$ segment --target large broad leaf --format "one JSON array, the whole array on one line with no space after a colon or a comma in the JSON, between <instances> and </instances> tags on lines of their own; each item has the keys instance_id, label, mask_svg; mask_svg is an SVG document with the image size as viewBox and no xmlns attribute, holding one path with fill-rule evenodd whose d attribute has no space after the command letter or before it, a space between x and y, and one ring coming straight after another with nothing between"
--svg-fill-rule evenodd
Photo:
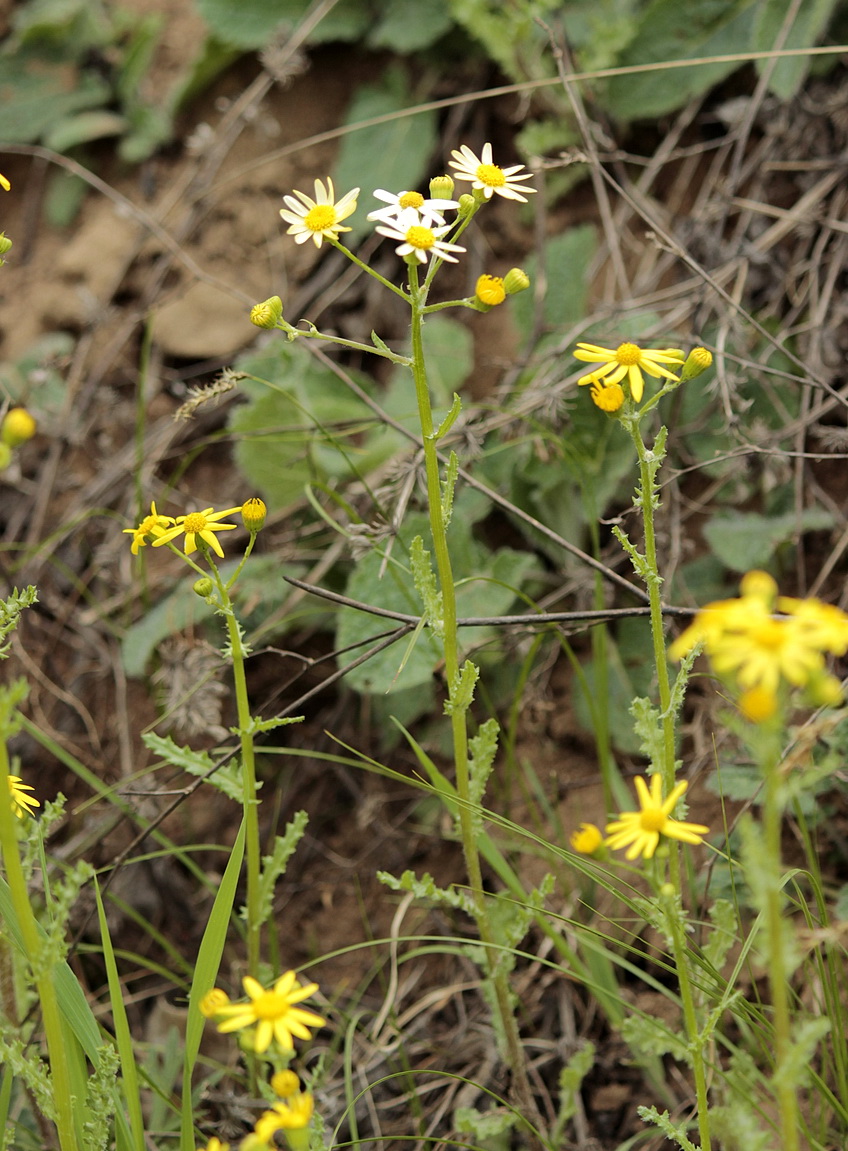
<instances>
[{"instance_id":1,"label":"large broad leaf","mask_svg":"<svg viewBox=\"0 0 848 1151\"><path fill-rule=\"evenodd\" d=\"M783 35L788 7L785 0L761 0L757 7L754 25L752 48L766 52L777 44L784 49L813 47L823 33L837 6L837 0L805 0L799 5L790 29ZM767 72L769 88L783 100L790 100L798 91L809 70L810 57L800 56L773 61L765 58L756 62L759 74Z\"/></svg>"},{"instance_id":2,"label":"large broad leaf","mask_svg":"<svg viewBox=\"0 0 848 1151\"><path fill-rule=\"evenodd\" d=\"M213 35L223 43L247 49L266 47L277 30L296 27L314 5L310 0L237 0L195 0L198 9ZM371 15L367 7L358 0L341 0L317 26L309 37L310 42L337 40L349 41L362 35L371 22Z\"/></svg>"},{"instance_id":3,"label":"large broad leaf","mask_svg":"<svg viewBox=\"0 0 848 1151\"><path fill-rule=\"evenodd\" d=\"M612 115L624 121L657 117L682 106L693 97L704 92L737 68L739 64L724 62L695 65L694 60L738 52L750 46L754 16L759 0L700 0L696 3L682 3L678 0L653 0L646 9L637 33L620 60L621 66L693 60L691 67L663 69L636 74L626 74L610 79L603 102Z\"/></svg>"},{"instance_id":4,"label":"large broad leaf","mask_svg":"<svg viewBox=\"0 0 848 1151\"><path fill-rule=\"evenodd\" d=\"M428 171L428 163L435 146L437 125L435 111L407 113L418 101L409 88L404 72L398 67L390 67L383 72L379 84L360 88L353 97L346 120L347 125L355 125L382 116L393 117L380 124L352 132L343 137L334 173L337 187L342 193L352 187L362 187L359 212L345 223L353 229L342 238L349 244L374 228L366 218L368 212L385 204L373 199L371 194L377 187L396 192L418 188ZM399 258L399 274L404 271Z\"/></svg>"},{"instance_id":5,"label":"large broad leaf","mask_svg":"<svg viewBox=\"0 0 848 1151\"><path fill-rule=\"evenodd\" d=\"M546 328L558 330L576 323L586 315L586 296L588 288L587 270L597 248L597 231L592 225L580 225L552 238L546 243L544 269L546 285L543 307L543 318ZM533 330L535 311L535 294L533 284L538 283L539 267L536 256L527 261L526 270L531 280L531 288L510 300L514 315L524 337L528 337Z\"/></svg>"},{"instance_id":6,"label":"large broad leaf","mask_svg":"<svg viewBox=\"0 0 848 1151\"><path fill-rule=\"evenodd\" d=\"M107 103L111 96L108 84L90 72L79 72L72 63L52 63L29 51L20 51L14 56L0 56L0 91L3 101L3 113L0 125L0 138L7 143L29 143L39 140L46 131L58 132L64 119L85 109L95 108Z\"/></svg>"},{"instance_id":7,"label":"large broad leaf","mask_svg":"<svg viewBox=\"0 0 848 1151\"><path fill-rule=\"evenodd\" d=\"M375 48L385 48L404 54L427 48L441 37L452 25L453 19L446 0L429 0L425 5L419 0L384 0L382 17L368 36L368 46Z\"/></svg>"},{"instance_id":8,"label":"large broad leaf","mask_svg":"<svg viewBox=\"0 0 848 1151\"><path fill-rule=\"evenodd\" d=\"M834 515L822 508L808 508L797 515L793 512L771 517L752 513L717 514L704 526L704 535L714 554L731 570L741 572L766 566L780 546L795 539L799 532L831 529L834 524Z\"/></svg>"}]
</instances>

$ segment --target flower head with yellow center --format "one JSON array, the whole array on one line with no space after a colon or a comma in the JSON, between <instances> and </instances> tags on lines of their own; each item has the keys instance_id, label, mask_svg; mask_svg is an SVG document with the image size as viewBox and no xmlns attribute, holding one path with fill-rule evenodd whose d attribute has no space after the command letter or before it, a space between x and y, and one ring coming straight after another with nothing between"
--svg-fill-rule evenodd
<instances>
[{"instance_id":1,"label":"flower head with yellow center","mask_svg":"<svg viewBox=\"0 0 848 1151\"><path fill-rule=\"evenodd\" d=\"M403 241L395 250L398 255L422 263L426 263L431 253L443 260L451 262L459 262L452 252L465 252L466 248L440 239L451 229L451 225L429 227L420 222L417 210L411 207L402 211L392 225L378 225L376 231L384 236Z\"/></svg>"},{"instance_id":2,"label":"flower head with yellow center","mask_svg":"<svg viewBox=\"0 0 848 1151\"><path fill-rule=\"evenodd\" d=\"M315 199L297 190L293 194L283 197L286 208L280 210L281 217L290 225L286 233L294 236L296 243L301 244L310 239L320 248L324 239L337 240L340 233L350 231L349 227L342 226L342 222L356 210L359 188L352 189L336 202L332 180L328 177L326 189L322 181L316 179L314 183Z\"/></svg>"},{"instance_id":3,"label":"flower head with yellow center","mask_svg":"<svg viewBox=\"0 0 848 1151\"><path fill-rule=\"evenodd\" d=\"M624 391L619 383L606 384L600 381L596 381L591 385L590 393L592 400L597 407L609 414L614 414L622 408L625 398Z\"/></svg>"},{"instance_id":4,"label":"flower head with yellow center","mask_svg":"<svg viewBox=\"0 0 848 1151\"><path fill-rule=\"evenodd\" d=\"M154 539L153 546L158 547L173 541L178 535L185 534L185 554L189 555L198 549L198 539L210 547L222 559L224 554L221 544L214 533L234 529L239 525L219 523L225 517L242 511L242 505L215 512L211 506L200 512L193 512L177 518L173 526L165 530Z\"/></svg>"},{"instance_id":5,"label":"flower head with yellow center","mask_svg":"<svg viewBox=\"0 0 848 1151\"><path fill-rule=\"evenodd\" d=\"M255 1125L255 1133L262 1140L269 1143L277 1131L292 1131L304 1129L309 1125L314 1109L314 1102L312 1094L308 1092L298 1093L289 1097L283 1102L276 1103L273 1108L263 1113Z\"/></svg>"},{"instance_id":6,"label":"flower head with yellow center","mask_svg":"<svg viewBox=\"0 0 848 1151\"><path fill-rule=\"evenodd\" d=\"M684 356L679 349L643 349L632 343L623 343L613 350L587 343L578 343L574 356L581 361L602 364L590 373L578 379L578 385L597 385L601 383L608 387L619 383L626 378L633 402L640 403L644 392L644 372L655 378L663 377L677 382L678 377L664 365L679 367L684 364Z\"/></svg>"},{"instance_id":7,"label":"flower head with yellow center","mask_svg":"<svg viewBox=\"0 0 848 1151\"><path fill-rule=\"evenodd\" d=\"M29 785L24 784L21 777L9 774L8 779L11 804L17 818L23 818L25 814L33 814L34 809L40 806L39 801L27 793L35 790Z\"/></svg>"},{"instance_id":8,"label":"flower head with yellow center","mask_svg":"<svg viewBox=\"0 0 848 1151\"><path fill-rule=\"evenodd\" d=\"M583 822L571 835L569 841L573 850L579 854L592 855L603 845L603 836L599 828L595 824Z\"/></svg>"},{"instance_id":9,"label":"flower head with yellow center","mask_svg":"<svg viewBox=\"0 0 848 1151\"><path fill-rule=\"evenodd\" d=\"M458 202L448 198L427 198L415 191L404 191L400 193L391 193L382 189L378 189L373 192L375 197L385 202L387 206L370 212L366 218L370 221L375 221L388 224L395 222L402 213L411 209L418 213L419 222L428 226L443 227L445 223L444 212L458 209Z\"/></svg>"},{"instance_id":10,"label":"flower head with yellow center","mask_svg":"<svg viewBox=\"0 0 848 1151\"><path fill-rule=\"evenodd\" d=\"M148 543L150 539L155 540L176 523L173 517L162 515L157 512L155 502L151 502L151 513L144 518L136 528L123 529L123 534L131 534L133 538L131 546L132 555L137 555L140 548Z\"/></svg>"},{"instance_id":11,"label":"flower head with yellow center","mask_svg":"<svg viewBox=\"0 0 848 1151\"><path fill-rule=\"evenodd\" d=\"M638 776L635 781L640 805L639 811L621 813L618 819L606 824L607 846L616 850L628 846L625 858L632 861L640 856L647 860L653 858L662 837L670 838L694 845L702 843L702 836L710 830L706 826L671 819L671 813L688 786L685 781L680 781L663 801L662 794L662 781L659 773L652 775L650 790L644 778Z\"/></svg>"},{"instance_id":12,"label":"flower head with yellow center","mask_svg":"<svg viewBox=\"0 0 848 1151\"><path fill-rule=\"evenodd\" d=\"M488 200L495 194L505 198L522 202L527 202L525 193L532 194L537 190L526 186L526 182L533 177L521 164L503 168L493 163L492 145L487 142L483 147L480 158L466 145L461 145L460 150L453 150L449 166L454 169L457 179L472 182L472 189L480 193Z\"/></svg>"},{"instance_id":13,"label":"flower head with yellow center","mask_svg":"<svg viewBox=\"0 0 848 1151\"><path fill-rule=\"evenodd\" d=\"M825 671L824 653L843 655L848 648L848 615L815 599L801 600L778 596L776 582L765 572L751 571L742 578L740 598L710 603L699 612L694 621L671 646L669 654L672 659L680 659L701 642L716 674L732 683L740 693L740 708L752 722L763 722L777 711L779 693L783 685L808 689L818 702L836 703L842 695L837 680Z\"/></svg>"},{"instance_id":14,"label":"flower head with yellow center","mask_svg":"<svg viewBox=\"0 0 848 1151\"><path fill-rule=\"evenodd\" d=\"M277 980L272 989L266 990L254 977L246 976L242 982L250 1001L245 1004L231 1004L219 1008L215 1014L220 1032L227 1033L255 1026L254 1051L261 1053L268 1049L273 1040L282 1051L292 1051L294 1038L311 1038L309 1027L320 1027L326 1022L321 1016L294 1005L313 995L318 989L316 982L301 986L297 983L295 971L288 971Z\"/></svg>"}]
</instances>

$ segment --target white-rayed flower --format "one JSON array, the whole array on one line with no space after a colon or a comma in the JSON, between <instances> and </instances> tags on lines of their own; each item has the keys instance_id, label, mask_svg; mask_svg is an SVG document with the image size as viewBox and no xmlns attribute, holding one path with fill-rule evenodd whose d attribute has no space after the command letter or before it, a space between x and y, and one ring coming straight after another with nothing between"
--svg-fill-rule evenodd
<instances>
[{"instance_id":1,"label":"white-rayed flower","mask_svg":"<svg viewBox=\"0 0 848 1151\"><path fill-rule=\"evenodd\" d=\"M395 249L397 254L403 257L413 256L419 263L426 263L431 253L448 262L459 262L451 252L465 252L465 248L440 239L451 229L452 225L429 227L420 222L417 209L407 208L402 211L391 226L379 225L376 229L377 233L403 242Z\"/></svg>"},{"instance_id":2,"label":"white-rayed flower","mask_svg":"<svg viewBox=\"0 0 848 1151\"><path fill-rule=\"evenodd\" d=\"M527 203L525 193L534 193L536 189L526 186L526 181L532 178L532 174L520 164L502 168L492 162L492 145L487 142L483 147L480 159L467 145L462 145L459 150L452 150L453 159L448 164L454 169L458 179L472 181L472 189L482 191L487 200L495 193L506 198Z\"/></svg>"},{"instance_id":3,"label":"white-rayed flower","mask_svg":"<svg viewBox=\"0 0 848 1151\"><path fill-rule=\"evenodd\" d=\"M387 207L377 209L368 214L367 220L390 224L395 223L402 212L413 209L418 213L420 223L429 226L441 227L445 225L444 211L458 209L458 202L451 199L427 198L415 191L405 191L398 193L391 193L382 189L376 189L372 195L386 203Z\"/></svg>"},{"instance_id":4,"label":"white-rayed flower","mask_svg":"<svg viewBox=\"0 0 848 1151\"><path fill-rule=\"evenodd\" d=\"M283 197L286 208L280 210L281 217L290 225L286 232L294 237L296 243L301 244L311 238L317 247L321 247L324 238L335 240L341 232L351 231L349 227L342 226L342 222L356 210L359 188L352 189L336 203L332 180L328 177L326 189L322 181L315 179L315 200L295 189L294 194Z\"/></svg>"}]
</instances>

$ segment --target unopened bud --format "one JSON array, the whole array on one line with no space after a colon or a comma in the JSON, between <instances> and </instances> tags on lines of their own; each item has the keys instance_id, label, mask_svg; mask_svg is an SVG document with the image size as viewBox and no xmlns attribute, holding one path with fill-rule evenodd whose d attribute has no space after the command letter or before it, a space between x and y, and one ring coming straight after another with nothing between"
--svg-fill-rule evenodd
<instances>
[{"instance_id":1,"label":"unopened bud","mask_svg":"<svg viewBox=\"0 0 848 1151\"><path fill-rule=\"evenodd\" d=\"M193 591L201 598L208 598L214 592L214 581L209 577L201 577L196 580L193 585Z\"/></svg>"},{"instance_id":2,"label":"unopened bud","mask_svg":"<svg viewBox=\"0 0 848 1151\"><path fill-rule=\"evenodd\" d=\"M430 197L436 199L452 199L455 186L454 181L450 175L445 174L432 178L429 184Z\"/></svg>"},{"instance_id":3,"label":"unopened bud","mask_svg":"<svg viewBox=\"0 0 848 1151\"><path fill-rule=\"evenodd\" d=\"M530 279L526 273L521 269L517 268L512 268L505 276L503 282L505 291L507 295L516 294L529 288L531 283Z\"/></svg>"},{"instance_id":4,"label":"unopened bud","mask_svg":"<svg viewBox=\"0 0 848 1151\"><path fill-rule=\"evenodd\" d=\"M5 233L0 232L0 260L11 248L13 244L12 240L5 236Z\"/></svg>"},{"instance_id":5,"label":"unopened bud","mask_svg":"<svg viewBox=\"0 0 848 1151\"><path fill-rule=\"evenodd\" d=\"M250 532L254 533L260 531L265 523L267 512L267 508L264 502L258 497L250 497L243 505L241 511L244 526Z\"/></svg>"},{"instance_id":6,"label":"unopened bud","mask_svg":"<svg viewBox=\"0 0 848 1151\"><path fill-rule=\"evenodd\" d=\"M476 202L474 196L467 193L460 195L458 202L458 216L462 219L466 218L476 209Z\"/></svg>"},{"instance_id":7,"label":"unopened bud","mask_svg":"<svg viewBox=\"0 0 848 1151\"><path fill-rule=\"evenodd\" d=\"M283 306L280 297L272 296L266 300L253 306L250 313L250 321L256 326L267 329L272 329L277 326L283 315Z\"/></svg>"},{"instance_id":8,"label":"unopened bud","mask_svg":"<svg viewBox=\"0 0 848 1151\"><path fill-rule=\"evenodd\" d=\"M710 367L713 361L712 353L704 347L695 347L689 354L683 365L680 378L680 382L691 380L704 372Z\"/></svg>"},{"instance_id":9,"label":"unopened bud","mask_svg":"<svg viewBox=\"0 0 848 1151\"><path fill-rule=\"evenodd\" d=\"M3 418L0 428L0 440L10 447L15 447L27 441L35 435L37 428L36 421L26 409L21 407L16 407L9 410Z\"/></svg>"},{"instance_id":10,"label":"unopened bud","mask_svg":"<svg viewBox=\"0 0 848 1151\"><path fill-rule=\"evenodd\" d=\"M290 1070L283 1070L274 1074L271 1079L271 1086L274 1092L283 1099L293 1096L300 1091L300 1083L297 1074Z\"/></svg>"}]
</instances>

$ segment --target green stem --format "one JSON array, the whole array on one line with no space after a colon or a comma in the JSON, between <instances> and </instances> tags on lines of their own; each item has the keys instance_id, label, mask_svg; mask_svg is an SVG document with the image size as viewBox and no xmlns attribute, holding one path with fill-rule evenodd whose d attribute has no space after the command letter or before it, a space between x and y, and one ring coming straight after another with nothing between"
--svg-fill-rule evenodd
<instances>
[{"instance_id":1,"label":"green stem","mask_svg":"<svg viewBox=\"0 0 848 1151\"><path fill-rule=\"evenodd\" d=\"M428 289L419 287L417 263L410 266L412 369L422 435L431 532L442 601L443 648L449 699L454 702L460 679L456 595L442 502L442 489L434 423L423 348L423 319ZM536 1114L518 1028L512 1008L507 977L496 957L495 940L483 886L481 863L473 821L469 782L468 742L466 709L457 705L450 709L460 828L464 856L474 907L475 920L486 954L504 1034L516 1098L528 1119Z\"/></svg>"},{"instance_id":2,"label":"green stem","mask_svg":"<svg viewBox=\"0 0 848 1151\"><path fill-rule=\"evenodd\" d=\"M25 953L36 988L42 1016L50 1069L52 1094L56 1112L56 1123L61 1151L76 1151L78 1147L73 1117L74 1105L60 1011L53 980L54 964L50 962L48 941L41 936L30 901L20 857L12 805L8 800L10 767L6 743L2 738L0 747L0 847L12 904L21 934Z\"/></svg>"},{"instance_id":3,"label":"green stem","mask_svg":"<svg viewBox=\"0 0 848 1151\"><path fill-rule=\"evenodd\" d=\"M337 239L329 239L330 243L347 257L358 267L377 281L407 302L410 302L410 296L400 288L395 285L373 269L350 250Z\"/></svg>"},{"instance_id":4,"label":"green stem","mask_svg":"<svg viewBox=\"0 0 848 1151\"><path fill-rule=\"evenodd\" d=\"M702 1038L699 1030L697 1011L689 969L690 958L687 948L678 905L679 886L675 879L679 869L672 867L670 871L674 893L671 906L666 907L666 920L670 927L676 968L686 1031L688 1036L695 1084L698 1125L702 1151L711 1151L708 1090Z\"/></svg>"},{"instance_id":5,"label":"green stem","mask_svg":"<svg viewBox=\"0 0 848 1151\"><path fill-rule=\"evenodd\" d=\"M791 1045L791 1019L789 997L789 974L786 968L786 946L784 937L781 852L782 810L780 770L780 733L783 729L783 717L771 721L767 746L761 751L760 764L764 778L763 811L763 825L767 864L765 911L767 940L768 970L772 1003L775 1041L776 1093L781 1119L782 1151L800 1151L797 1093L787 1076Z\"/></svg>"},{"instance_id":6,"label":"green stem","mask_svg":"<svg viewBox=\"0 0 848 1151\"><path fill-rule=\"evenodd\" d=\"M229 594L230 585L225 585L211 557L207 556L211 573L217 587L222 613L226 620L233 671L241 752L244 822L245 827L247 957L248 972L258 979L261 954L261 933L259 888L260 878L260 844L253 727L246 681L245 658L247 653Z\"/></svg>"},{"instance_id":7,"label":"green stem","mask_svg":"<svg viewBox=\"0 0 848 1151\"><path fill-rule=\"evenodd\" d=\"M658 491L655 481L657 457L645 447L639 427L641 414L626 422L638 455L640 470L640 483L639 504L643 517L646 571L645 582L649 598L651 630L658 685L658 690L663 736L663 761L661 767L664 793L670 792L675 784L675 747L676 743L675 718L671 706L671 692L662 611L661 587L663 580L658 567L654 518L654 509L659 506Z\"/></svg>"}]
</instances>

